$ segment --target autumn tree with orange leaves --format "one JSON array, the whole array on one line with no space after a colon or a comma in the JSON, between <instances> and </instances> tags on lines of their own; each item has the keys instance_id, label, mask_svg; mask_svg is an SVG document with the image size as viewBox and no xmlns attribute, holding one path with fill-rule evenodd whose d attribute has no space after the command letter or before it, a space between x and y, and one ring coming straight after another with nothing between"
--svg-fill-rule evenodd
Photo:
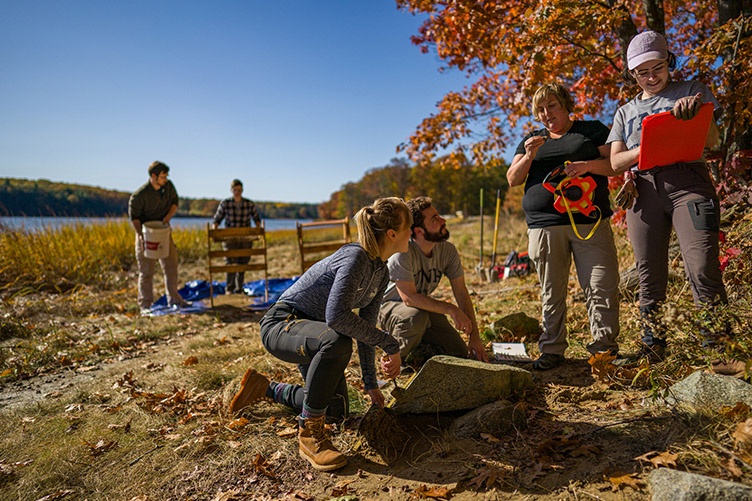
<instances>
[{"instance_id":1,"label":"autumn tree with orange leaves","mask_svg":"<svg viewBox=\"0 0 752 501\"><path fill-rule=\"evenodd\" d=\"M408 141L398 147L417 163L431 162L443 150L449 149L456 158L469 157L478 165L483 165L521 139L520 128L532 127L530 106L531 96L540 84L556 79L568 86L576 97L577 115L595 117L610 125L616 109L634 96L639 89L628 84L622 76L628 42L639 32L650 29L667 34L670 48L679 58L678 78L702 80L712 88L725 110L722 121L723 143L715 156L722 189L730 191L743 182L749 185L750 144L752 124L752 85L741 85L752 80L752 0L700 0L689 2L670 0L396 0L399 9L428 16L413 41L424 53L433 52L450 68L465 72L473 83L447 95L438 103L436 112L421 123Z\"/></svg>"}]
</instances>

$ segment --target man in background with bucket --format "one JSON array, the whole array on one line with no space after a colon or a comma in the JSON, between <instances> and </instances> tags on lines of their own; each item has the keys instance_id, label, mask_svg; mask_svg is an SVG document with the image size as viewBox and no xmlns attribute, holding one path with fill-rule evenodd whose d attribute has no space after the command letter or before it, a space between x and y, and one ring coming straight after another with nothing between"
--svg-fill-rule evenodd
<instances>
[{"instance_id":1,"label":"man in background with bucket","mask_svg":"<svg viewBox=\"0 0 752 501\"><path fill-rule=\"evenodd\" d=\"M155 161L148 167L149 181L133 193L129 200L129 217L136 232L136 256L139 270L138 287L138 303L143 315L150 315L153 298L153 277L158 259L163 271L169 307L183 307L191 305L178 294L178 259L177 250L169 230L169 222L178 210L178 194L172 182L168 180L169 166L159 161ZM149 229L154 229L153 233L159 237L151 236Z\"/></svg>"}]
</instances>

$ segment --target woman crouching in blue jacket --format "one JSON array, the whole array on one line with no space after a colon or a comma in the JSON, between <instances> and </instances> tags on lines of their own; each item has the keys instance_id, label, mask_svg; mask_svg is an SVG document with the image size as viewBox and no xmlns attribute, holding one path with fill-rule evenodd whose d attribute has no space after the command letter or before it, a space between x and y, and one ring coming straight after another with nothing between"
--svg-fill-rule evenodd
<instances>
[{"instance_id":1,"label":"woman crouching in blue jacket","mask_svg":"<svg viewBox=\"0 0 752 501\"><path fill-rule=\"evenodd\" d=\"M387 332L376 327L377 315L389 277L386 261L394 253L407 252L412 222L410 211L400 198L380 198L370 206L362 208L355 216L358 232L358 243L347 244L330 256L313 265L285 292L260 321L262 343L268 352L281 360L297 364L305 381L305 386L270 381L250 367L244 376L241 385L230 406L230 412L235 413L265 398L290 407L299 413L299 452L316 470L329 471L345 466L347 459L332 443L325 426L326 415L340 419L347 417L349 404L345 375L353 350L353 339L357 341L364 387L374 405L383 407L385 399L377 385L374 347L380 347L385 353L381 360L381 367L390 379L399 375L401 363L398 342Z\"/></svg>"}]
</instances>

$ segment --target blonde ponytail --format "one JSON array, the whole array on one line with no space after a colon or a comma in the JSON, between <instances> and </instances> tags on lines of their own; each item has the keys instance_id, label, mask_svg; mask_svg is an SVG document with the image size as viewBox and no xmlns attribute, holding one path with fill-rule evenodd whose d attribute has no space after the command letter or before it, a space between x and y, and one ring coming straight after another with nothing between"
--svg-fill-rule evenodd
<instances>
[{"instance_id":1,"label":"blonde ponytail","mask_svg":"<svg viewBox=\"0 0 752 501\"><path fill-rule=\"evenodd\" d=\"M360 209L354 217L357 227L359 243L372 259L379 257L386 238L386 232L390 229L397 231L404 226L405 221L411 223L412 219L411 213L403 200L397 197L378 198L372 205Z\"/></svg>"}]
</instances>

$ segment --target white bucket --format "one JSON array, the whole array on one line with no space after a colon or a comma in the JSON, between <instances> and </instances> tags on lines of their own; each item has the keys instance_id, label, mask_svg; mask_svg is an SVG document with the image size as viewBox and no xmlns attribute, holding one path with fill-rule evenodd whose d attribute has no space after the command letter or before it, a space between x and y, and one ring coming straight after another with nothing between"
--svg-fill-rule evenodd
<instances>
[{"instance_id":1,"label":"white bucket","mask_svg":"<svg viewBox=\"0 0 752 501\"><path fill-rule=\"evenodd\" d=\"M153 259L161 259L169 256L170 248L170 227L158 221L151 221L143 224L144 246L144 256Z\"/></svg>"}]
</instances>

